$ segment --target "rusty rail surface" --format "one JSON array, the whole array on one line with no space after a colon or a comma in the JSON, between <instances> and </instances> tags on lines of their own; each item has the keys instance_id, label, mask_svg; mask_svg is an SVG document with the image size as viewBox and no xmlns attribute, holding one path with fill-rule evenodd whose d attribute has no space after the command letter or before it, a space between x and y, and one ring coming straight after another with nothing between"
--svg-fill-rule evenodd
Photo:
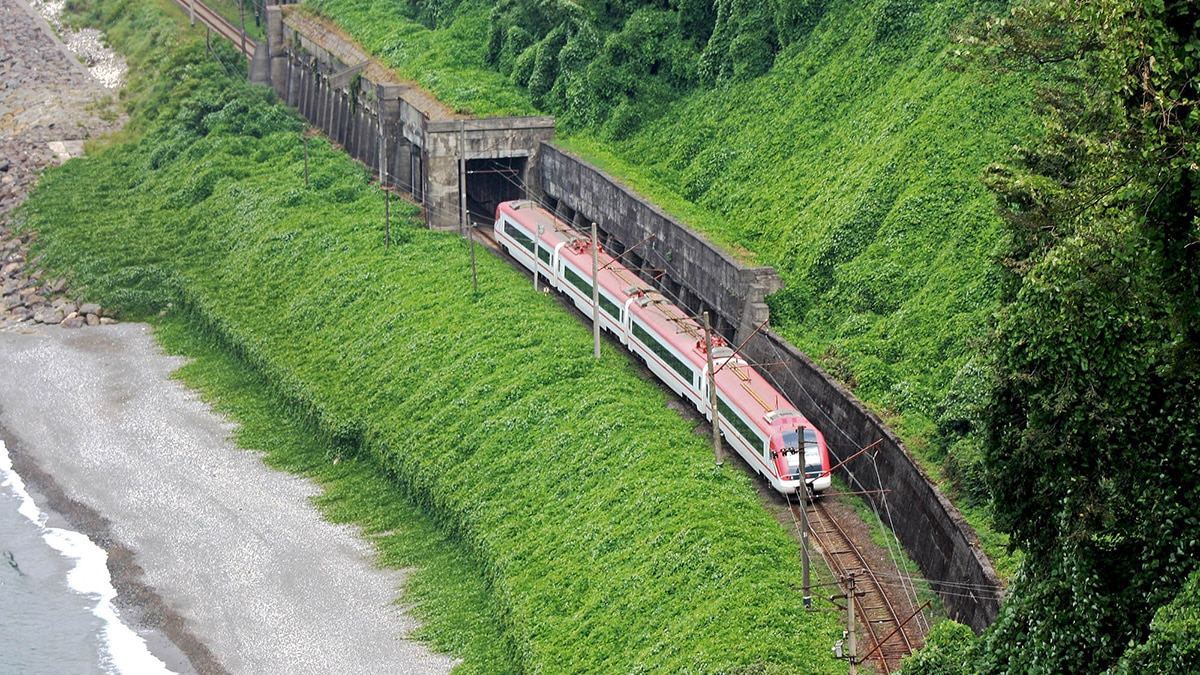
<instances>
[{"instance_id":1,"label":"rusty rail surface","mask_svg":"<svg viewBox=\"0 0 1200 675\"><path fill-rule=\"evenodd\" d=\"M819 499L807 504L807 514L811 536L833 573L841 580L854 572L856 583L856 621L865 631L866 643L858 649L859 656L868 655L882 673L889 675L899 669L901 658L910 654L918 647L919 635L905 624L910 614L900 612L893 604L865 557ZM792 502L790 506L798 522L800 518L799 504Z\"/></svg>"}]
</instances>

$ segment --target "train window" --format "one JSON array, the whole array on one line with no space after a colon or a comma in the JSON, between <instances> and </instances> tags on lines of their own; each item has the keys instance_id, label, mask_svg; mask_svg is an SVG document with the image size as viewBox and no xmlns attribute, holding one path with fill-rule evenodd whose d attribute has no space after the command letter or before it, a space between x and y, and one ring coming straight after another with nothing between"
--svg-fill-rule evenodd
<instances>
[{"instance_id":1,"label":"train window","mask_svg":"<svg viewBox=\"0 0 1200 675\"><path fill-rule=\"evenodd\" d=\"M549 250L543 246L538 246L538 253L539 257L544 263L549 264L551 260L551 254Z\"/></svg>"},{"instance_id":2,"label":"train window","mask_svg":"<svg viewBox=\"0 0 1200 675\"><path fill-rule=\"evenodd\" d=\"M763 438L730 407L723 398L718 397L718 409L722 418L730 423L742 438L762 456L766 457L766 444Z\"/></svg>"},{"instance_id":3,"label":"train window","mask_svg":"<svg viewBox=\"0 0 1200 675\"><path fill-rule=\"evenodd\" d=\"M661 358L669 366L688 381L692 381L694 376L691 368L673 353L636 320L633 325L634 334L644 345Z\"/></svg>"},{"instance_id":4,"label":"train window","mask_svg":"<svg viewBox=\"0 0 1200 675\"><path fill-rule=\"evenodd\" d=\"M785 447L791 449L798 449L800 446L799 435L797 430L785 430L782 434L782 439Z\"/></svg>"},{"instance_id":5,"label":"train window","mask_svg":"<svg viewBox=\"0 0 1200 675\"><path fill-rule=\"evenodd\" d=\"M592 290L592 286L590 282L582 277L569 267L564 267L564 274L568 281L575 286L586 295L590 296Z\"/></svg>"},{"instance_id":6,"label":"train window","mask_svg":"<svg viewBox=\"0 0 1200 675\"><path fill-rule=\"evenodd\" d=\"M534 242L532 238L521 229L518 227L510 227L505 229L505 232L518 242L523 247L532 253L534 250Z\"/></svg>"},{"instance_id":7,"label":"train window","mask_svg":"<svg viewBox=\"0 0 1200 675\"><path fill-rule=\"evenodd\" d=\"M600 303L602 310L606 312L610 317L617 318L619 317L619 309L615 302L614 302L603 293L600 293Z\"/></svg>"},{"instance_id":8,"label":"train window","mask_svg":"<svg viewBox=\"0 0 1200 675\"><path fill-rule=\"evenodd\" d=\"M805 471L806 476L810 478L815 478L820 476L823 469L816 432L812 428L805 427L803 430L804 441Z\"/></svg>"}]
</instances>

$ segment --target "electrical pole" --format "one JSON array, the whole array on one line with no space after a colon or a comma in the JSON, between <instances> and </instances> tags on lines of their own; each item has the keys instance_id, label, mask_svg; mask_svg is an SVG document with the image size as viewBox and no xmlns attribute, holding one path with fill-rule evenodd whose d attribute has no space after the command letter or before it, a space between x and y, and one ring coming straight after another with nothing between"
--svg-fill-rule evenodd
<instances>
[{"instance_id":1,"label":"electrical pole","mask_svg":"<svg viewBox=\"0 0 1200 675\"><path fill-rule=\"evenodd\" d=\"M466 179L465 160L465 119L460 119L460 133L458 146L460 177L459 183L460 193L460 234L466 236L465 222L466 216L466 190L465 185Z\"/></svg>"},{"instance_id":2,"label":"electrical pole","mask_svg":"<svg viewBox=\"0 0 1200 675\"><path fill-rule=\"evenodd\" d=\"M848 636L848 651L849 675L857 675L856 653L855 614L856 581L854 572L850 572L847 578Z\"/></svg>"},{"instance_id":3,"label":"electrical pole","mask_svg":"<svg viewBox=\"0 0 1200 675\"><path fill-rule=\"evenodd\" d=\"M193 28L195 25L195 0L189 0L190 12L190 23Z\"/></svg>"},{"instance_id":4,"label":"electrical pole","mask_svg":"<svg viewBox=\"0 0 1200 675\"><path fill-rule=\"evenodd\" d=\"M468 224L468 234L470 238L471 263L473 284L473 293L477 295L478 293L478 285L476 264L475 243L473 232L474 228L473 224Z\"/></svg>"},{"instance_id":5,"label":"electrical pole","mask_svg":"<svg viewBox=\"0 0 1200 675\"><path fill-rule=\"evenodd\" d=\"M461 119L460 124L459 151L460 165L460 225L465 236L469 238L473 284L473 293L478 294L478 285L476 268L475 243L467 209L466 176L465 119Z\"/></svg>"},{"instance_id":6,"label":"electrical pole","mask_svg":"<svg viewBox=\"0 0 1200 675\"><path fill-rule=\"evenodd\" d=\"M598 238L597 225L594 221L591 225L592 249L592 309L594 346L594 358L600 358L600 334L599 311L599 290L598 267Z\"/></svg>"},{"instance_id":7,"label":"electrical pole","mask_svg":"<svg viewBox=\"0 0 1200 675\"><path fill-rule=\"evenodd\" d=\"M539 221L536 229L535 246L535 252L533 261L534 265L534 289L536 293L539 289L539 277L540 273L539 264L540 259L537 254L541 247L540 238L544 231L543 226Z\"/></svg>"},{"instance_id":8,"label":"electrical pole","mask_svg":"<svg viewBox=\"0 0 1200 675\"><path fill-rule=\"evenodd\" d=\"M806 476L802 476L800 488L801 502L801 542L802 564L802 596L804 607L809 610L812 606L812 598L810 584L809 523L807 512L807 506L809 498Z\"/></svg>"},{"instance_id":9,"label":"electrical pole","mask_svg":"<svg viewBox=\"0 0 1200 675\"><path fill-rule=\"evenodd\" d=\"M712 353L712 346L711 331L708 312L704 312L703 317L707 363L707 374L713 435L713 443L715 462L718 467L723 465L722 448L719 424L720 420L718 404L718 398L715 380L715 371Z\"/></svg>"},{"instance_id":10,"label":"electrical pole","mask_svg":"<svg viewBox=\"0 0 1200 675\"><path fill-rule=\"evenodd\" d=\"M386 137L383 132L383 126L381 121L380 126L378 164L379 162L379 172L381 187L388 188L388 180L386 160Z\"/></svg>"},{"instance_id":11,"label":"electrical pole","mask_svg":"<svg viewBox=\"0 0 1200 675\"><path fill-rule=\"evenodd\" d=\"M239 0L239 11L241 36L241 51L244 56L246 52L246 41L244 15L244 0Z\"/></svg>"}]
</instances>

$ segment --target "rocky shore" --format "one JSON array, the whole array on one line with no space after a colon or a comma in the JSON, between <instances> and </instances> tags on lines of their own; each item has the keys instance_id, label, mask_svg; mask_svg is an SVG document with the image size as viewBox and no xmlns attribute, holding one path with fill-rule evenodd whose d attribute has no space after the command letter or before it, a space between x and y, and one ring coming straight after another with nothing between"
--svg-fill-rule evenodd
<instances>
[{"instance_id":1,"label":"rocky shore","mask_svg":"<svg viewBox=\"0 0 1200 675\"><path fill-rule=\"evenodd\" d=\"M125 121L114 103L115 88L120 85L120 66L106 61L107 85L96 78L80 60L96 61L105 50L97 33L72 34L72 42L85 52L78 57L40 20L33 7L20 0L1 0L0 5L0 329L28 323L57 324L70 329L113 322L97 304L80 302L62 278L45 278L34 260L29 260L29 245L37 235L30 233L19 235L20 215L15 209L24 201L42 171L84 153L84 142L119 129ZM59 8L50 3L39 3L38 8L57 15Z\"/></svg>"},{"instance_id":2,"label":"rocky shore","mask_svg":"<svg viewBox=\"0 0 1200 675\"><path fill-rule=\"evenodd\" d=\"M115 319L105 315L100 305L93 303L80 303L70 298L67 283L64 279L43 280L43 272L27 262L28 244L34 238L33 234L15 238L4 225L0 225L0 251L3 255L0 265L0 329L28 322L40 324L57 324L64 328L77 328L114 323Z\"/></svg>"}]
</instances>

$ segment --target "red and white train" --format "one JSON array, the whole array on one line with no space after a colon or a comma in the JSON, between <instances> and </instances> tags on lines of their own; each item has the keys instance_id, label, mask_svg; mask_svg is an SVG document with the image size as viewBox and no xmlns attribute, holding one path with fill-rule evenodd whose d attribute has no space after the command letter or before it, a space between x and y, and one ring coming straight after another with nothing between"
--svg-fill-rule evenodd
<instances>
[{"instance_id":1,"label":"red and white train","mask_svg":"<svg viewBox=\"0 0 1200 675\"><path fill-rule=\"evenodd\" d=\"M785 494L796 493L805 476L813 493L830 487L830 466L825 437L774 388L720 339L713 335L713 356L720 425L724 438L753 469L767 478L775 490ZM706 346L702 327L601 248L599 254L599 319L601 326L647 363L650 370L679 395L687 399L712 422ZM567 296L588 316L593 316L591 238L577 232L530 200L502 202L496 210L495 239L513 258Z\"/></svg>"}]
</instances>

